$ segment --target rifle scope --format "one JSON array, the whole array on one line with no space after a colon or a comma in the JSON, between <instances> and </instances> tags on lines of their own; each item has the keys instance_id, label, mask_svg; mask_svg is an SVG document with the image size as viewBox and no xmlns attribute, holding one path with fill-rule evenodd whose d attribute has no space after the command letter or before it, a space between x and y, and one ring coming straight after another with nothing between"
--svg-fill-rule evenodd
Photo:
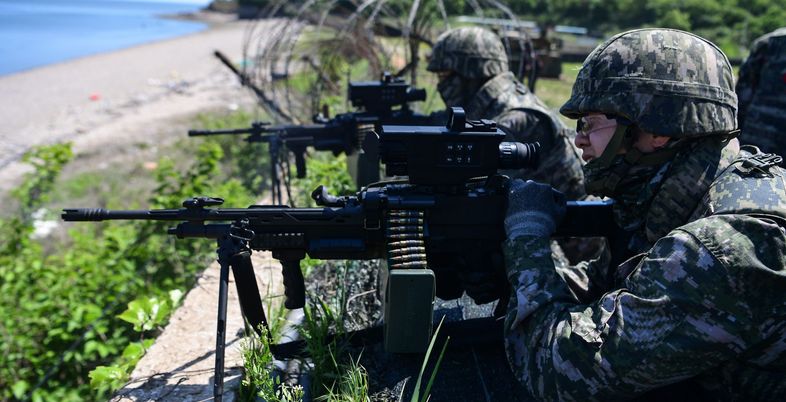
<instances>
[{"instance_id":1,"label":"rifle scope","mask_svg":"<svg viewBox=\"0 0 786 402\"><path fill-rule=\"evenodd\" d=\"M362 108L370 112L375 111L379 112L388 110L395 106L404 106L411 102L420 101L424 101L427 95L425 89L412 87L402 78L393 77L389 72L384 72L380 81L354 82L350 82L348 89L348 98L351 104L355 107Z\"/></svg>"}]
</instances>

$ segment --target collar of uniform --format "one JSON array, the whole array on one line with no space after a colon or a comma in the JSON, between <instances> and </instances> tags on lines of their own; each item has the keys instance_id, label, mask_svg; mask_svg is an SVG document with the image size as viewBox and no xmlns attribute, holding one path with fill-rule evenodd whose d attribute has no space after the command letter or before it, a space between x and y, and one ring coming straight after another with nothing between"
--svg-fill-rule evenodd
<instances>
[{"instance_id":1,"label":"collar of uniform","mask_svg":"<svg viewBox=\"0 0 786 402\"><path fill-rule=\"evenodd\" d=\"M466 115L471 119L488 118L496 114L487 112L497 103L518 84L512 72L505 72L490 79L482 85L465 107Z\"/></svg>"},{"instance_id":2,"label":"collar of uniform","mask_svg":"<svg viewBox=\"0 0 786 402\"><path fill-rule=\"evenodd\" d=\"M688 223L691 216L700 203L711 184L735 159L740 152L739 143L735 138L728 142L715 136L694 141L692 145L687 146L676 156L668 174L654 198L647 213L645 228L647 240L652 244L674 229Z\"/></svg>"}]
</instances>

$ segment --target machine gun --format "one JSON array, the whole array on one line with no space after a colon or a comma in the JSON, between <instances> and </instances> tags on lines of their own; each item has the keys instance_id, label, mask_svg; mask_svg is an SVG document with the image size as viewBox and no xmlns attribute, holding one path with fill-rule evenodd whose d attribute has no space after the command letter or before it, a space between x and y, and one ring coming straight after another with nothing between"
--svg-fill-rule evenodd
<instances>
[{"instance_id":1,"label":"machine gun","mask_svg":"<svg viewBox=\"0 0 786 402\"><path fill-rule=\"evenodd\" d=\"M495 287L497 295L504 300L508 291L501 255L501 243L506 239L502 224L507 204L507 177L497 174L497 170L530 167L536 163L538 144L503 142L505 135L491 120L466 121L462 108L452 108L447 127L419 126L383 126L380 135L380 154L389 176L408 176L408 180L395 180L370 185L353 196L332 197L321 185L311 195L320 208L292 208L284 206L251 206L247 208L215 208L224 202L218 198L203 197L186 200L180 209L117 211L98 209L65 209L61 217L67 221L92 221L136 219L180 222L167 233L182 238L210 238L218 241L218 260L221 266L218 311L215 398L221 400L227 291L229 270L233 270L244 317L254 328L267 323L250 260L251 250L268 250L282 263L286 308L302 308L305 303L305 286L299 263L306 256L322 259L386 259L388 274L384 304L384 326L373 330L384 333L385 348L392 352L423 352L431 334L435 294L444 299L458 298L464 291L456 276L459 270L483 270L496 275ZM568 202L566 218L555 236L587 237L612 236L617 232L611 220L611 202ZM299 345L283 344L271 348L277 357L297 352ZM498 303L497 315L503 314L506 302Z\"/></svg>"},{"instance_id":2,"label":"machine gun","mask_svg":"<svg viewBox=\"0 0 786 402\"><path fill-rule=\"evenodd\" d=\"M307 147L312 147L318 151L331 151L335 155L342 153L349 155L358 154L356 180L358 187L379 180L378 145L372 131L380 129L382 124L419 124L426 121L427 116L415 113L409 107L409 102L426 100L426 93L424 89L413 88L402 79L396 78L385 72L380 81L350 82L348 89L348 98L351 104L362 111L340 114L330 119L322 115L314 116L314 125L272 125L262 122L255 122L247 128L220 130L189 130L188 136L233 135L247 135L245 142L263 142L269 144L271 186L274 202L282 204L282 197L279 165L282 147L286 147L295 157L296 177L303 178L306 174L305 158Z\"/></svg>"}]
</instances>

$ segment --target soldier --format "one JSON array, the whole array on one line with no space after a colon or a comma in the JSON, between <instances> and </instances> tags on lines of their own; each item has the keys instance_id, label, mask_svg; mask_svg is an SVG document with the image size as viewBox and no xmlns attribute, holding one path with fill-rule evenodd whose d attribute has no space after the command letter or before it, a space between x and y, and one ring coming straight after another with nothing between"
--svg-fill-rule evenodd
<instances>
[{"instance_id":1,"label":"soldier","mask_svg":"<svg viewBox=\"0 0 786 402\"><path fill-rule=\"evenodd\" d=\"M756 39L751 46L751 53L740 69L736 90L739 100L738 122L741 129L740 141L744 144L753 144L765 151L777 153L782 155L786 154L786 98L786 26Z\"/></svg>"},{"instance_id":2,"label":"soldier","mask_svg":"<svg viewBox=\"0 0 786 402\"><path fill-rule=\"evenodd\" d=\"M465 27L447 31L440 36L434 46L427 69L439 76L438 90L447 107L462 106L470 119L493 119L514 141L529 142L538 141L541 145L541 158L538 170L526 170L509 173L515 176L528 178L550 184L564 193L571 199L578 199L584 196L581 165L577 151L571 144L574 133L532 93L524 85L517 81L508 66L508 61L503 43L498 36L488 30L477 27Z\"/></svg>"},{"instance_id":3,"label":"soldier","mask_svg":"<svg viewBox=\"0 0 786 402\"><path fill-rule=\"evenodd\" d=\"M591 262L557 273L549 254L549 239L564 212L564 198L546 185L518 180L512 183L505 226L508 237L504 248L508 278L513 288L505 326L506 348L511 368L530 394L540 400L610 400L642 398L783 400L786 395L786 213L786 171L775 165L777 158L753 148L741 151L735 135L737 101L733 88L733 73L725 54L711 42L689 33L668 29L641 29L618 34L596 48L585 61L561 114L579 120L576 142L582 151L587 192L616 199L615 220L626 232L612 247L612 255L622 263L611 270Z\"/></svg>"}]
</instances>

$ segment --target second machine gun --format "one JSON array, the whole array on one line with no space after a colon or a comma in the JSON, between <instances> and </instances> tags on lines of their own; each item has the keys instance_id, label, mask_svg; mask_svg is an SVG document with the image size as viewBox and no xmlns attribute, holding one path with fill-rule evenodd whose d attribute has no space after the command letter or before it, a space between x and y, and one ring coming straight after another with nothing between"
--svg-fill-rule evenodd
<instances>
[{"instance_id":1,"label":"second machine gun","mask_svg":"<svg viewBox=\"0 0 786 402\"><path fill-rule=\"evenodd\" d=\"M268 250L282 263L286 307L292 310L305 305L305 286L299 263L306 255L320 259L387 259L388 278L384 300L384 325L379 330L383 335L386 350L393 352L422 352L427 347L432 330L435 295L445 299L458 298L464 290L455 278L458 270L482 270L495 276L494 288L499 299L497 315L503 314L509 286L505 280L501 246L506 236L502 224L507 206L508 179L496 170L530 167L536 162L538 145L504 142L505 135L491 120L466 121L463 109L453 108L446 127L420 126L383 126L380 135L380 155L389 175L409 178L370 185L353 196L333 197L321 186L311 194L321 208L292 208L284 206L252 206L248 208L210 208L221 205L222 199L205 197L186 200L180 209L117 211L98 209L65 209L62 216L65 221L94 221L131 219L179 221L168 233L179 238L208 238L217 240L221 269L218 310L215 396L220 401L223 372L223 355L229 270L233 272L244 317L254 329L267 323L250 259L251 250ZM611 202L568 202L566 216L554 236L587 237L613 237L618 230L612 223ZM285 344L271 347L277 358L288 353ZM488 320L481 324L489 332Z\"/></svg>"},{"instance_id":2,"label":"second machine gun","mask_svg":"<svg viewBox=\"0 0 786 402\"><path fill-rule=\"evenodd\" d=\"M274 202L282 203L279 162L281 155L280 151L285 148L295 156L296 177L303 178L306 174L306 158L307 147L312 147L318 151L329 151L336 155L343 153L349 156L358 155L353 171L358 188L379 180L378 143L373 132L380 129L383 124L413 125L425 123L429 117L413 112L408 103L427 99L425 89L413 88L402 79L394 77L386 72L379 81L357 82L350 82L348 88L348 99L352 105L362 111L339 114L332 118L328 118L320 114L314 117L314 124L302 125L290 124L276 125L260 122L253 122L251 127L221 130L189 130L188 136L231 135L248 135L244 140L251 143L260 142L267 143L270 157L270 165L271 186Z\"/></svg>"}]
</instances>

